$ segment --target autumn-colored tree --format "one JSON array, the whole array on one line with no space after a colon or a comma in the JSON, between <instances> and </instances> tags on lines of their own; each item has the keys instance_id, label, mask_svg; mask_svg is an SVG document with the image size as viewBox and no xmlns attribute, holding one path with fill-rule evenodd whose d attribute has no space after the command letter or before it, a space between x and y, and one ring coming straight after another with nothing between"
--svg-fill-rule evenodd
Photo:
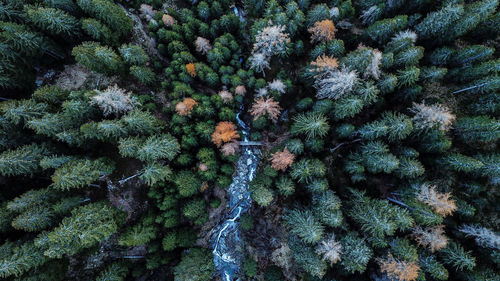
<instances>
[{"instance_id":1,"label":"autumn-colored tree","mask_svg":"<svg viewBox=\"0 0 500 281\"><path fill-rule=\"evenodd\" d=\"M225 89L224 89L217 94L222 98L223 103L228 103L232 101L233 100L233 96L231 92L230 92Z\"/></svg>"},{"instance_id":2,"label":"autumn-colored tree","mask_svg":"<svg viewBox=\"0 0 500 281\"><path fill-rule=\"evenodd\" d=\"M323 256L323 260L330 262L331 265L335 264L339 261L341 260L342 248L342 246L340 242L335 241L335 235L332 234L329 238L321 241L320 242L316 249L316 253Z\"/></svg>"},{"instance_id":3,"label":"autumn-colored tree","mask_svg":"<svg viewBox=\"0 0 500 281\"><path fill-rule=\"evenodd\" d=\"M420 266L414 262L402 261L395 259L390 253L387 258L378 260L382 272L386 273L388 277L392 280L408 281L412 281L416 280L419 274Z\"/></svg>"},{"instance_id":4,"label":"autumn-colored tree","mask_svg":"<svg viewBox=\"0 0 500 281\"><path fill-rule=\"evenodd\" d=\"M239 142L233 139L233 140L229 142L224 144L221 148L221 152L226 156L234 155L238 152L240 151Z\"/></svg>"},{"instance_id":5,"label":"autumn-colored tree","mask_svg":"<svg viewBox=\"0 0 500 281\"><path fill-rule=\"evenodd\" d=\"M235 89L235 94L238 95L244 96L246 93L247 92L245 86L243 85L238 85Z\"/></svg>"},{"instance_id":6,"label":"autumn-colored tree","mask_svg":"<svg viewBox=\"0 0 500 281\"><path fill-rule=\"evenodd\" d=\"M293 164L295 156L294 154L293 154L285 147L283 151L278 151L271 155L271 167L277 171L282 170L280 171L284 171Z\"/></svg>"},{"instance_id":7,"label":"autumn-colored tree","mask_svg":"<svg viewBox=\"0 0 500 281\"><path fill-rule=\"evenodd\" d=\"M281 107L280 107L278 102L271 98L264 99L263 97L260 98L255 100L253 104L251 109L249 111L254 118L254 120L257 120L258 118L267 114L272 121L277 121L278 118L281 112Z\"/></svg>"},{"instance_id":8,"label":"autumn-colored tree","mask_svg":"<svg viewBox=\"0 0 500 281\"><path fill-rule=\"evenodd\" d=\"M212 142L218 146L216 147L221 147L222 143L226 143L239 138L239 134L236 130L236 126L231 122L225 121L223 122L219 122L216 127L214 132L212 135Z\"/></svg>"},{"instance_id":9,"label":"autumn-colored tree","mask_svg":"<svg viewBox=\"0 0 500 281\"><path fill-rule=\"evenodd\" d=\"M279 79L274 79L272 82L268 83L268 86L269 90L275 91L281 94L284 94L286 89L286 85Z\"/></svg>"},{"instance_id":10,"label":"autumn-colored tree","mask_svg":"<svg viewBox=\"0 0 500 281\"><path fill-rule=\"evenodd\" d=\"M331 20L327 19L321 21L315 22L315 24L307 30L311 33L311 42L327 42L332 41L335 37L335 33L337 30L334 25L334 24Z\"/></svg>"},{"instance_id":11,"label":"autumn-colored tree","mask_svg":"<svg viewBox=\"0 0 500 281\"><path fill-rule=\"evenodd\" d=\"M315 67L310 71L321 72L327 70L333 70L337 68L338 66L338 60L335 58L324 54L322 55L317 57L315 61L311 62L311 65Z\"/></svg>"},{"instance_id":12,"label":"autumn-colored tree","mask_svg":"<svg viewBox=\"0 0 500 281\"><path fill-rule=\"evenodd\" d=\"M450 199L451 193L440 193L436 191L436 187L431 185L423 184L422 185L419 192L417 195L417 199L422 202L430 206L439 214L443 216L447 216L452 214L457 208L454 200Z\"/></svg>"},{"instance_id":13,"label":"autumn-colored tree","mask_svg":"<svg viewBox=\"0 0 500 281\"><path fill-rule=\"evenodd\" d=\"M212 47L209 40L205 38L201 37L197 37L196 41L195 42L197 52L198 52L204 55L209 51L213 48Z\"/></svg>"},{"instance_id":14,"label":"autumn-colored tree","mask_svg":"<svg viewBox=\"0 0 500 281\"><path fill-rule=\"evenodd\" d=\"M286 50L287 44L291 42L289 34L285 32L286 27L281 25L277 26L270 26L266 27L259 31L255 38L255 42L253 46L252 54L261 53L266 57L270 57L276 54L283 54Z\"/></svg>"},{"instance_id":15,"label":"autumn-colored tree","mask_svg":"<svg viewBox=\"0 0 500 281\"><path fill-rule=\"evenodd\" d=\"M185 67L187 71L190 75L190 76L195 77L197 75L196 68L195 64L193 63L189 63L185 65Z\"/></svg>"},{"instance_id":16,"label":"autumn-colored tree","mask_svg":"<svg viewBox=\"0 0 500 281\"><path fill-rule=\"evenodd\" d=\"M194 99L190 98L185 98L182 102L178 103L175 108L178 114L182 116L185 116L190 114L195 105L199 105L198 104Z\"/></svg>"},{"instance_id":17,"label":"autumn-colored tree","mask_svg":"<svg viewBox=\"0 0 500 281\"><path fill-rule=\"evenodd\" d=\"M420 226L416 226L413 230L412 235L416 241L420 246L428 247L432 253L438 250L442 249L446 247L448 243L448 238L444 234L444 225L439 225L434 227L422 229Z\"/></svg>"},{"instance_id":18,"label":"autumn-colored tree","mask_svg":"<svg viewBox=\"0 0 500 281\"><path fill-rule=\"evenodd\" d=\"M131 97L131 93L124 90L120 88L116 84L113 86L109 86L106 90L102 91L96 90L96 95L91 98L91 104L96 104L102 110L104 115L107 116L113 114L118 116L129 111L133 111L137 103L134 98Z\"/></svg>"},{"instance_id":19,"label":"autumn-colored tree","mask_svg":"<svg viewBox=\"0 0 500 281\"><path fill-rule=\"evenodd\" d=\"M165 14L162 16L162 20L165 25L169 27L175 24L176 24L176 20L171 16L167 14Z\"/></svg>"},{"instance_id":20,"label":"autumn-colored tree","mask_svg":"<svg viewBox=\"0 0 500 281\"><path fill-rule=\"evenodd\" d=\"M455 116L447 107L440 104L428 105L424 104L420 104L414 103L411 111L415 114L412 120L416 128L425 129L438 128L439 130L446 131L450 129L452 124L455 120Z\"/></svg>"}]
</instances>

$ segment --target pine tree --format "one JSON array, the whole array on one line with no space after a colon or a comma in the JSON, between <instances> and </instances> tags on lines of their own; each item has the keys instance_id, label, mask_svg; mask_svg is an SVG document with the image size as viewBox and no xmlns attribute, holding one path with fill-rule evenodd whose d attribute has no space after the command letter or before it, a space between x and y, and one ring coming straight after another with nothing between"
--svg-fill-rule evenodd
<instances>
[{"instance_id":1,"label":"pine tree","mask_svg":"<svg viewBox=\"0 0 500 281\"><path fill-rule=\"evenodd\" d=\"M75 39L79 37L81 33L80 25L77 19L71 15L61 10L53 8L38 7L30 6L25 6L25 12L27 17L32 24L44 31L54 36L58 36L64 38L71 38Z\"/></svg>"},{"instance_id":2,"label":"pine tree","mask_svg":"<svg viewBox=\"0 0 500 281\"><path fill-rule=\"evenodd\" d=\"M68 190L76 188L81 188L89 185L93 183L103 176L111 174L114 169L114 164L109 160L104 158L100 158L95 160L81 159L69 161L56 170L55 171L51 178L53 182L51 185L52 188L63 190Z\"/></svg>"},{"instance_id":3,"label":"pine tree","mask_svg":"<svg viewBox=\"0 0 500 281\"><path fill-rule=\"evenodd\" d=\"M82 44L73 48L72 54L77 62L90 69L91 70L107 74L115 74L119 73L123 71L123 62L121 58L117 55L115 51L110 48L106 46L103 46L96 42L83 42Z\"/></svg>"},{"instance_id":4,"label":"pine tree","mask_svg":"<svg viewBox=\"0 0 500 281\"><path fill-rule=\"evenodd\" d=\"M47 257L43 255L43 250L41 250L35 245L31 241L25 242L14 243L7 241L0 247L2 254L0 257L0 278L7 278L20 275L32 269L40 267L48 261Z\"/></svg>"},{"instance_id":5,"label":"pine tree","mask_svg":"<svg viewBox=\"0 0 500 281\"><path fill-rule=\"evenodd\" d=\"M133 247L142 245L146 245L148 243L152 240L156 238L158 230L154 225L153 217L146 216L142 221L133 226L128 229L122 234L120 236L118 240L118 244L122 246Z\"/></svg>"},{"instance_id":6,"label":"pine tree","mask_svg":"<svg viewBox=\"0 0 500 281\"><path fill-rule=\"evenodd\" d=\"M476 141L488 143L497 141L500 137L500 121L498 121L494 118L487 116L476 116L472 117L465 117L457 119L457 121L454 126L458 137L463 141L467 143L478 142Z\"/></svg>"},{"instance_id":7,"label":"pine tree","mask_svg":"<svg viewBox=\"0 0 500 281\"><path fill-rule=\"evenodd\" d=\"M406 28L408 20L408 16L403 15L401 16L397 16L393 18L381 20L374 23L367 28L365 32L367 36L373 40L378 42L380 44L387 42L396 32L401 31Z\"/></svg>"},{"instance_id":8,"label":"pine tree","mask_svg":"<svg viewBox=\"0 0 500 281\"><path fill-rule=\"evenodd\" d=\"M447 248L443 249L442 252L443 262L451 266L460 271L465 270L471 271L476 265L476 259L472 256L470 251L465 250L458 244L454 242L449 243Z\"/></svg>"},{"instance_id":9,"label":"pine tree","mask_svg":"<svg viewBox=\"0 0 500 281\"><path fill-rule=\"evenodd\" d=\"M128 269L125 265L121 264L118 262L114 262L103 270L96 279L96 281L123 281L128 273Z\"/></svg>"},{"instance_id":10,"label":"pine tree","mask_svg":"<svg viewBox=\"0 0 500 281\"><path fill-rule=\"evenodd\" d=\"M176 174L174 181L177 187L180 196L185 197L189 197L197 193L201 187L202 183L196 175L190 171L180 171L180 172Z\"/></svg>"},{"instance_id":11,"label":"pine tree","mask_svg":"<svg viewBox=\"0 0 500 281\"><path fill-rule=\"evenodd\" d=\"M118 211L110 207L105 202L96 202L78 208L72 211L70 216L63 219L60 225L49 232L40 234L35 240L35 244L39 249L43 249L43 254L50 258L59 258L65 255L73 255L84 249L92 247L102 240L107 238L118 230L118 225L114 218Z\"/></svg>"},{"instance_id":12,"label":"pine tree","mask_svg":"<svg viewBox=\"0 0 500 281\"><path fill-rule=\"evenodd\" d=\"M322 278L325 274L327 269L327 263L320 258L319 254L318 256L312 247L306 244L296 237L292 236L288 241L290 248L292 251L293 259L308 273L318 278Z\"/></svg>"},{"instance_id":13,"label":"pine tree","mask_svg":"<svg viewBox=\"0 0 500 281\"><path fill-rule=\"evenodd\" d=\"M324 137L328 132L329 128L328 119L322 114L314 112L310 112L306 114L300 114L296 116L293 120L294 121L291 128L291 132L296 135L300 134L305 135L308 139Z\"/></svg>"},{"instance_id":14,"label":"pine tree","mask_svg":"<svg viewBox=\"0 0 500 281\"><path fill-rule=\"evenodd\" d=\"M421 39L428 40L438 38L446 38L447 34L446 33L452 25L456 23L464 13L464 9L463 5L450 5L445 6L439 10L429 13L419 24L415 26L415 30Z\"/></svg>"},{"instance_id":15,"label":"pine tree","mask_svg":"<svg viewBox=\"0 0 500 281\"><path fill-rule=\"evenodd\" d=\"M106 24L110 29L119 34L120 37L123 37L131 33L133 26L132 20L128 18L124 11L118 6L112 2L107 0L77 0L76 2L81 9L95 18Z\"/></svg>"},{"instance_id":16,"label":"pine tree","mask_svg":"<svg viewBox=\"0 0 500 281\"><path fill-rule=\"evenodd\" d=\"M134 65L142 66L146 64L149 60L148 56L145 52L140 46L132 44L123 44L119 49L121 56L127 64Z\"/></svg>"},{"instance_id":17,"label":"pine tree","mask_svg":"<svg viewBox=\"0 0 500 281\"><path fill-rule=\"evenodd\" d=\"M206 202L202 199L192 199L186 203L182 210L183 211L183 215L190 220L196 225L200 226L204 224L208 219L208 214L206 211Z\"/></svg>"},{"instance_id":18,"label":"pine tree","mask_svg":"<svg viewBox=\"0 0 500 281\"><path fill-rule=\"evenodd\" d=\"M93 18L86 18L81 20L82 30L94 40L99 41L108 45L116 45L118 40L117 35L112 32L110 28L98 20Z\"/></svg>"},{"instance_id":19,"label":"pine tree","mask_svg":"<svg viewBox=\"0 0 500 281\"><path fill-rule=\"evenodd\" d=\"M48 155L51 151L44 145L31 144L29 145L22 146L16 149L10 150L5 151L0 154L0 173L4 176L32 175L38 170L40 161L43 157Z\"/></svg>"},{"instance_id":20,"label":"pine tree","mask_svg":"<svg viewBox=\"0 0 500 281\"><path fill-rule=\"evenodd\" d=\"M174 280L177 281L191 280L196 281L202 281L210 279L214 270L214 265L212 255L207 249L199 248L191 248L184 253L180 262L177 266L174 267Z\"/></svg>"},{"instance_id":21,"label":"pine tree","mask_svg":"<svg viewBox=\"0 0 500 281\"><path fill-rule=\"evenodd\" d=\"M326 167L320 159L314 158L304 158L294 163L293 164L290 171L290 176L295 180L300 183L308 183L312 182L315 178L320 177L324 177L326 172Z\"/></svg>"},{"instance_id":22,"label":"pine tree","mask_svg":"<svg viewBox=\"0 0 500 281\"><path fill-rule=\"evenodd\" d=\"M402 140L408 136L412 132L413 126L411 120L407 116L390 112L384 112L381 119L374 121L370 123L366 124L358 130L358 133L363 139L372 140L385 137L390 141Z\"/></svg>"},{"instance_id":23,"label":"pine tree","mask_svg":"<svg viewBox=\"0 0 500 281\"><path fill-rule=\"evenodd\" d=\"M131 137L120 140L119 145L120 155L127 157L133 157L145 162L153 162L160 159L164 159L173 160L180 150L180 146L175 138L169 134L164 134L162 135L154 135L147 138L141 137Z\"/></svg>"},{"instance_id":24,"label":"pine tree","mask_svg":"<svg viewBox=\"0 0 500 281\"><path fill-rule=\"evenodd\" d=\"M152 163L147 165L141 170L140 175L140 179L144 181L147 185L152 186L156 185L156 184L170 180L171 180L173 173L169 167L165 165L162 165L158 163Z\"/></svg>"},{"instance_id":25,"label":"pine tree","mask_svg":"<svg viewBox=\"0 0 500 281\"><path fill-rule=\"evenodd\" d=\"M349 214L352 219L361 226L361 229L372 237L382 239L387 236L391 236L395 234L396 230L404 231L413 225L413 219L406 209L402 209L396 206L390 205L387 201L374 199L365 196L364 192L352 191L353 196L349 203L351 207Z\"/></svg>"},{"instance_id":26,"label":"pine tree","mask_svg":"<svg viewBox=\"0 0 500 281\"><path fill-rule=\"evenodd\" d=\"M312 244L318 242L322 237L324 232L324 228L316 219L311 211L307 210L299 210L295 209L293 210L289 210L283 217L286 224L290 230L290 232L298 236L306 243Z\"/></svg>"},{"instance_id":27,"label":"pine tree","mask_svg":"<svg viewBox=\"0 0 500 281\"><path fill-rule=\"evenodd\" d=\"M313 210L315 217L319 219L324 225L332 227L339 227L343 222L343 217L341 209L340 211L341 204L340 200L331 190L327 190L318 194L313 194L312 200L313 206Z\"/></svg>"},{"instance_id":28,"label":"pine tree","mask_svg":"<svg viewBox=\"0 0 500 281\"><path fill-rule=\"evenodd\" d=\"M358 237L357 233L349 233L340 239L344 255L342 257L340 264L346 271L351 273L358 272L363 272L366 268L369 261L372 257L373 253L372 249L368 246L364 240Z\"/></svg>"}]
</instances>

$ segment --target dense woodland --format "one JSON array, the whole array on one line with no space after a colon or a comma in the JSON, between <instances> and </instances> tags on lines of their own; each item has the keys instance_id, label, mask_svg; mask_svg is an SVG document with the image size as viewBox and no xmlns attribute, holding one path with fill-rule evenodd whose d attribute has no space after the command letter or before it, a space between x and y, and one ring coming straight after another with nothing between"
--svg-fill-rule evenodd
<instances>
[{"instance_id":1,"label":"dense woodland","mask_svg":"<svg viewBox=\"0 0 500 281\"><path fill-rule=\"evenodd\" d=\"M231 184L243 139L235 116L239 112L251 128L250 140L261 145L259 168L249 188L254 204L240 219L245 253L239 280L305 280L309 281L362 280L392 281L435 280L500 281L500 0L185 0L0 0L0 280L162 280L191 281L222 280L213 264L211 231L227 213L227 187Z\"/></svg>"}]
</instances>

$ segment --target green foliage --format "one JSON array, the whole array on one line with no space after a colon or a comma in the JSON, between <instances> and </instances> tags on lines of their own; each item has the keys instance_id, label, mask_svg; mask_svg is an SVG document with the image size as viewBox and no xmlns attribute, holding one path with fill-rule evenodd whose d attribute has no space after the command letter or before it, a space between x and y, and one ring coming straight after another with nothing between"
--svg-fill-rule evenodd
<instances>
[{"instance_id":1,"label":"green foliage","mask_svg":"<svg viewBox=\"0 0 500 281\"><path fill-rule=\"evenodd\" d=\"M133 22L125 13L122 9L111 1L107 0L76 0L78 6L84 11L105 24L112 30L118 34L122 38L130 34L132 30L133 26Z\"/></svg>"},{"instance_id":2,"label":"green foliage","mask_svg":"<svg viewBox=\"0 0 500 281\"><path fill-rule=\"evenodd\" d=\"M206 209L206 202L202 199L192 199L192 200L186 203L182 210L185 217L192 221L196 225L203 225L208 219L208 215Z\"/></svg>"},{"instance_id":3,"label":"green foliage","mask_svg":"<svg viewBox=\"0 0 500 281\"><path fill-rule=\"evenodd\" d=\"M463 141L467 143L472 143L477 141L482 142L494 142L500 139L500 122L494 118L486 116L477 116L473 117L466 117L458 119L454 126L457 132L458 137Z\"/></svg>"},{"instance_id":4,"label":"green foliage","mask_svg":"<svg viewBox=\"0 0 500 281\"><path fill-rule=\"evenodd\" d=\"M316 177L322 177L325 175L326 169L325 165L317 158L310 159L304 158L299 161L294 163L293 162L290 172L291 177L300 183L309 183Z\"/></svg>"},{"instance_id":5,"label":"green foliage","mask_svg":"<svg viewBox=\"0 0 500 281\"><path fill-rule=\"evenodd\" d=\"M71 212L71 216L63 219L60 225L49 232L40 234L35 241L36 246L43 250L44 255L50 258L59 258L65 255L73 255L86 248L92 247L101 241L117 231L118 227L114 217L118 212L103 202L98 202L79 207Z\"/></svg>"},{"instance_id":6,"label":"green foliage","mask_svg":"<svg viewBox=\"0 0 500 281\"><path fill-rule=\"evenodd\" d=\"M98 20L93 18L87 18L81 20L82 30L93 39L110 45L116 45L117 40L116 35L112 32L110 28Z\"/></svg>"},{"instance_id":7,"label":"green foliage","mask_svg":"<svg viewBox=\"0 0 500 281\"><path fill-rule=\"evenodd\" d=\"M438 262L434 256L430 255L428 256L421 256L419 262L420 265L423 271L428 274L433 278L439 280L448 280L448 278L449 274L447 270L442 264Z\"/></svg>"},{"instance_id":8,"label":"green foliage","mask_svg":"<svg viewBox=\"0 0 500 281\"><path fill-rule=\"evenodd\" d=\"M161 135L154 135L147 138L141 137L131 137L120 140L119 145L120 154L125 157L130 157L138 159L145 162L152 162L163 159L173 160L180 150L180 146L176 138L168 134L163 134Z\"/></svg>"},{"instance_id":9,"label":"green foliage","mask_svg":"<svg viewBox=\"0 0 500 281\"><path fill-rule=\"evenodd\" d=\"M404 29L407 25L408 20L408 16L404 15L400 16L397 16L393 18L381 20L374 23L367 28L365 32L368 37L377 42L381 44L388 41L393 34Z\"/></svg>"},{"instance_id":10,"label":"green foliage","mask_svg":"<svg viewBox=\"0 0 500 281\"><path fill-rule=\"evenodd\" d=\"M114 169L114 164L107 159L103 158L101 158L94 160L83 159L77 160L72 160L62 165L60 168L56 169L51 178L53 182L50 187L61 190L67 190L84 187L91 184L99 179L100 177L111 174Z\"/></svg>"},{"instance_id":11,"label":"green foliage","mask_svg":"<svg viewBox=\"0 0 500 281\"><path fill-rule=\"evenodd\" d=\"M256 261L250 258L247 258L244 262L242 266L246 276L250 278L252 278L256 276L257 274L257 266L258 266Z\"/></svg>"},{"instance_id":12,"label":"green foliage","mask_svg":"<svg viewBox=\"0 0 500 281\"><path fill-rule=\"evenodd\" d=\"M315 217L319 219L324 225L332 227L339 227L343 222L343 217L341 209L340 211L341 204L341 200L331 190L327 190L321 193L313 194L312 200L313 206L313 210Z\"/></svg>"},{"instance_id":13,"label":"green foliage","mask_svg":"<svg viewBox=\"0 0 500 281\"><path fill-rule=\"evenodd\" d=\"M396 230L404 231L413 225L414 222L408 210L389 204L386 200L373 199L366 196L361 192L352 190L352 197L349 203L350 207L349 215L356 223L360 225L361 230L373 237L382 239L387 236L391 236L395 234Z\"/></svg>"},{"instance_id":14,"label":"green foliage","mask_svg":"<svg viewBox=\"0 0 500 281\"><path fill-rule=\"evenodd\" d=\"M128 269L125 265L118 262L114 262L103 270L96 279L96 281L123 281L128 273Z\"/></svg>"},{"instance_id":15,"label":"green foliage","mask_svg":"<svg viewBox=\"0 0 500 281\"><path fill-rule=\"evenodd\" d=\"M126 232L122 233L118 239L118 244L122 246L133 247L143 245L145 245L155 238L156 238L158 229L153 225L153 219L150 217L145 217L141 222L129 228Z\"/></svg>"},{"instance_id":16,"label":"green foliage","mask_svg":"<svg viewBox=\"0 0 500 281\"><path fill-rule=\"evenodd\" d=\"M135 66L131 66L130 69L130 74L140 83L146 85L150 85L154 83L156 79L156 75L151 68L147 67Z\"/></svg>"},{"instance_id":17,"label":"green foliage","mask_svg":"<svg viewBox=\"0 0 500 281\"><path fill-rule=\"evenodd\" d=\"M348 233L347 235L342 237L340 241L344 254L340 262L343 267L346 271L351 273L358 272L363 272L366 268L367 264L372 257L373 256L373 252L363 239L359 238L355 233Z\"/></svg>"},{"instance_id":18,"label":"green foliage","mask_svg":"<svg viewBox=\"0 0 500 281\"><path fill-rule=\"evenodd\" d=\"M37 7L31 6L25 6L25 12L27 17L32 24L44 31L50 34L55 36L59 36L65 38L77 38L81 32L79 23L77 19L69 14L61 10L52 8Z\"/></svg>"},{"instance_id":19,"label":"green foliage","mask_svg":"<svg viewBox=\"0 0 500 281\"><path fill-rule=\"evenodd\" d=\"M291 128L291 132L296 135L305 135L308 139L315 138L321 138L325 136L328 132L329 128L328 120L323 114L314 112L310 112L306 114L300 114L296 116L293 120L294 121Z\"/></svg>"},{"instance_id":20,"label":"green foliage","mask_svg":"<svg viewBox=\"0 0 500 281\"><path fill-rule=\"evenodd\" d=\"M315 277L322 278L326 272L327 266L326 262L321 259L315 252L313 248L309 246L296 237L292 236L288 242L290 246L294 260L308 273Z\"/></svg>"},{"instance_id":21,"label":"green foliage","mask_svg":"<svg viewBox=\"0 0 500 281\"><path fill-rule=\"evenodd\" d=\"M163 165L159 163L153 162L155 163L151 163L144 166L140 173L140 177L147 185L152 186L157 185L155 184L159 183L171 180L173 173L169 167L170 166Z\"/></svg>"},{"instance_id":22,"label":"green foliage","mask_svg":"<svg viewBox=\"0 0 500 281\"><path fill-rule=\"evenodd\" d=\"M0 264L0 277L3 278L16 277L32 269L42 266L48 259L44 255L43 251L37 247L30 241L26 242L14 243L7 241L2 245L0 247L1 251Z\"/></svg>"},{"instance_id":23,"label":"green foliage","mask_svg":"<svg viewBox=\"0 0 500 281\"><path fill-rule=\"evenodd\" d=\"M283 218L287 226L290 230L290 232L300 237L303 242L311 244L318 242L323 237L324 228L316 219L311 211L307 210L301 210L296 209L290 210L283 216Z\"/></svg>"},{"instance_id":24,"label":"green foliage","mask_svg":"<svg viewBox=\"0 0 500 281\"><path fill-rule=\"evenodd\" d=\"M213 257L209 250L201 248L191 248L186 251L182 256L180 263L174 267L174 280L177 281L186 281L184 280L201 281L210 280L214 269Z\"/></svg>"},{"instance_id":25,"label":"green foliage","mask_svg":"<svg viewBox=\"0 0 500 281\"><path fill-rule=\"evenodd\" d=\"M4 176L32 175L36 172L39 166L39 163L43 157L48 155L49 151L47 147L43 145L32 144L28 145L22 146L16 149L5 151L0 154L0 174Z\"/></svg>"},{"instance_id":26,"label":"green foliage","mask_svg":"<svg viewBox=\"0 0 500 281\"><path fill-rule=\"evenodd\" d=\"M470 251L465 250L458 244L454 242L449 242L447 247L441 251L443 258L443 262L461 271L465 270L470 271L476 266L476 259L472 256Z\"/></svg>"},{"instance_id":27,"label":"green foliage","mask_svg":"<svg viewBox=\"0 0 500 281\"><path fill-rule=\"evenodd\" d=\"M201 182L199 179L193 172L189 171L181 171L176 174L174 181L177 187L179 194L183 197L189 197L197 193L201 187Z\"/></svg>"},{"instance_id":28,"label":"green foliage","mask_svg":"<svg viewBox=\"0 0 500 281\"><path fill-rule=\"evenodd\" d=\"M386 138L390 141L402 140L408 136L411 132L413 128L412 122L407 116L393 113L391 112L385 112L380 119L365 125L358 130L358 134L364 139L371 140L378 138Z\"/></svg>"},{"instance_id":29,"label":"green foliage","mask_svg":"<svg viewBox=\"0 0 500 281\"><path fill-rule=\"evenodd\" d=\"M73 48L72 54L77 62L91 70L102 73L109 74L116 74L123 71L123 62L121 58L117 55L115 51L110 48L106 46L103 46L96 42L83 42L82 44Z\"/></svg>"},{"instance_id":30,"label":"green foliage","mask_svg":"<svg viewBox=\"0 0 500 281\"><path fill-rule=\"evenodd\" d=\"M140 46L132 44L123 44L119 49L121 56L127 64L141 66L145 65L149 60L148 56L145 52Z\"/></svg>"}]
</instances>

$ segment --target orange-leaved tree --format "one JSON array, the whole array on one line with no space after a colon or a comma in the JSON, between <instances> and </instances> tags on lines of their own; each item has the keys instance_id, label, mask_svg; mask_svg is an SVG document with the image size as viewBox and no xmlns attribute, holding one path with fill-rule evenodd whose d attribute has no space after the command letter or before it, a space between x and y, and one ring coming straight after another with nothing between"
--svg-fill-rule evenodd
<instances>
[{"instance_id":1,"label":"orange-leaved tree","mask_svg":"<svg viewBox=\"0 0 500 281\"><path fill-rule=\"evenodd\" d=\"M271 167L277 171L282 170L280 171L284 171L293 164L295 156L294 154L293 154L285 147L283 151L278 151L271 155Z\"/></svg>"},{"instance_id":2,"label":"orange-leaved tree","mask_svg":"<svg viewBox=\"0 0 500 281\"><path fill-rule=\"evenodd\" d=\"M182 102L178 103L175 108L178 114L182 116L185 116L190 114L196 104L197 106L198 104L194 99L190 98L185 98Z\"/></svg>"},{"instance_id":3,"label":"orange-leaved tree","mask_svg":"<svg viewBox=\"0 0 500 281\"><path fill-rule=\"evenodd\" d=\"M309 30L307 31L311 33L311 42L327 42L332 41L335 37L335 32L337 31L332 21L328 19L326 19L321 21L315 22L313 26L308 29Z\"/></svg>"},{"instance_id":4,"label":"orange-leaved tree","mask_svg":"<svg viewBox=\"0 0 500 281\"><path fill-rule=\"evenodd\" d=\"M227 121L223 121L218 123L212 135L212 142L218 146L216 147L221 147L222 143L226 143L239 138L239 134L236 130L236 126L231 122Z\"/></svg>"},{"instance_id":5,"label":"orange-leaved tree","mask_svg":"<svg viewBox=\"0 0 500 281\"><path fill-rule=\"evenodd\" d=\"M278 102L271 98L264 99L263 97L260 98L255 100L249 112L254 118L254 120L258 119L258 118L267 114L272 121L276 121L278 118L281 112L281 107L280 107Z\"/></svg>"}]
</instances>

